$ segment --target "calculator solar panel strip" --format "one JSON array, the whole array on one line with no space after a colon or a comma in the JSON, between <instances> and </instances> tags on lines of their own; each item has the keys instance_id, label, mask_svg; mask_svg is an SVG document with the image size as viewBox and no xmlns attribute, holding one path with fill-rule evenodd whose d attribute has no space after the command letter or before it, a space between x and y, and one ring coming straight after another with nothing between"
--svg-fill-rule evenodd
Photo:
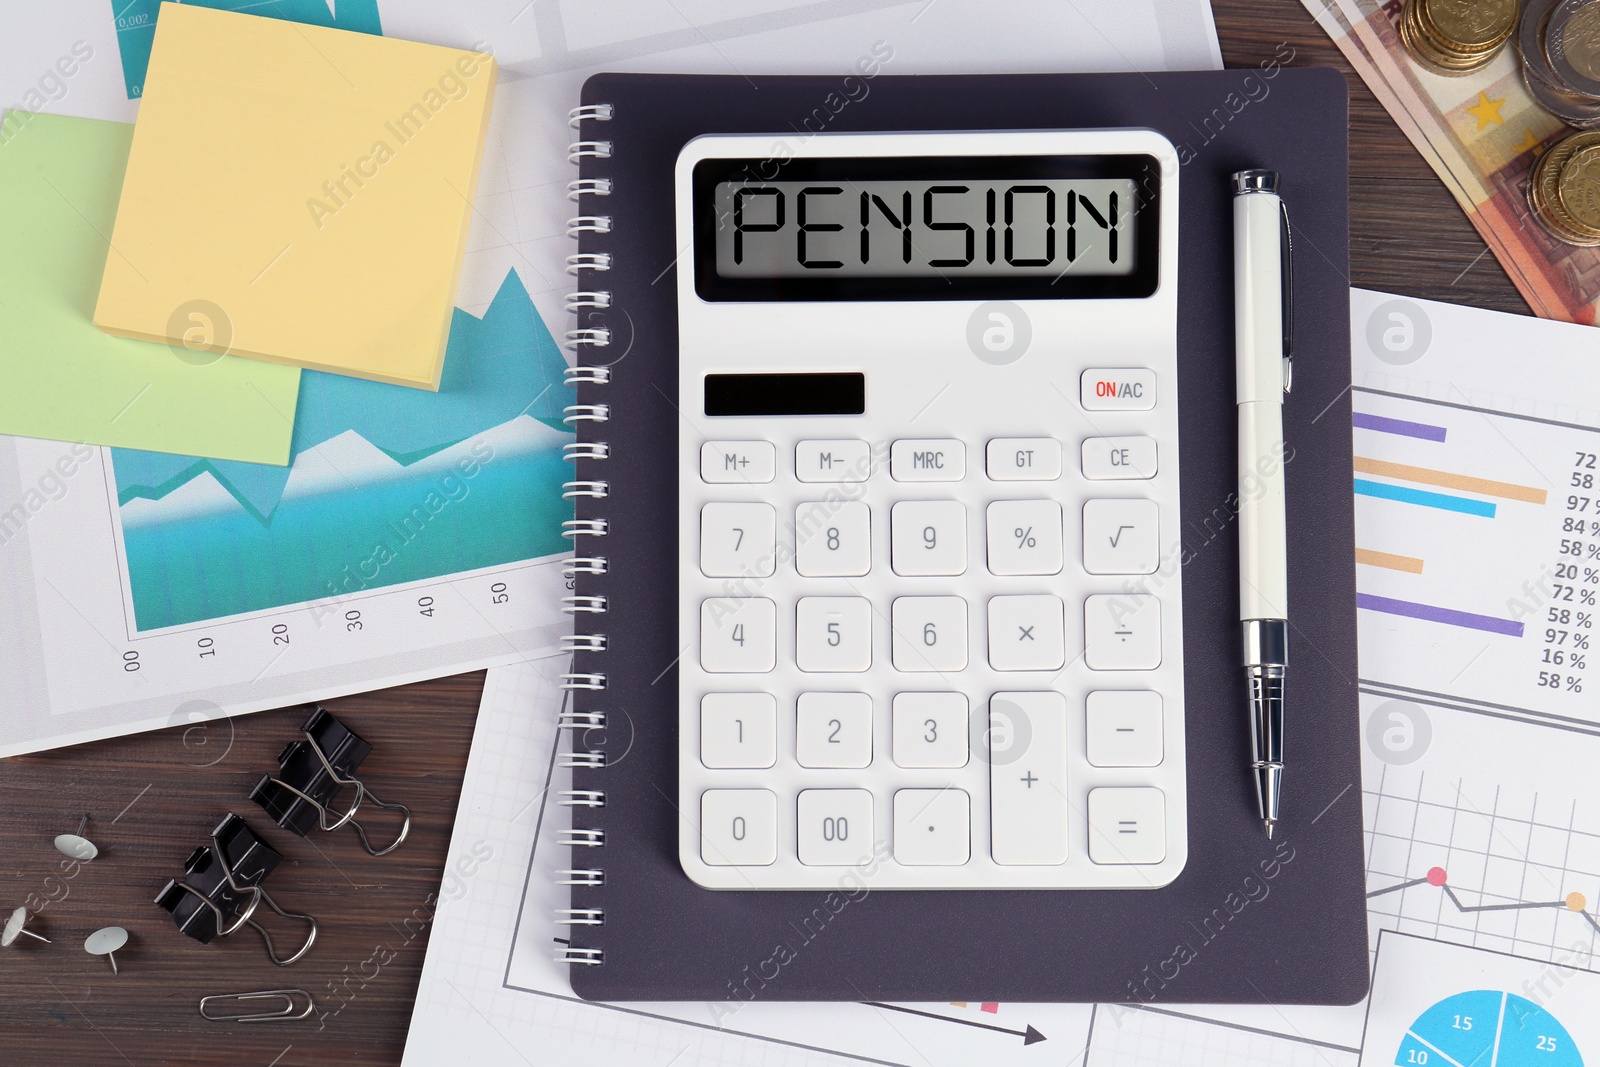
<instances>
[{"instance_id":1,"label":"calculator solar panel strip","mask_svg":"<svg viewBox=\"0 0 1600 1067\"><path fill-rule=\"evenodd\" d=\"M679 862L696 883L716 889L830 889L850 870L870 867L875 889L1154 888L1171 883L1187 862L1181 573L1160 554L1179 537L1177 330L1178 158L1171 142L1148 129L814 135L798 145L775 181L759 176L770 136L705 135L683 148L674 175L678 247L695 246L678 273L679 519Z\"/></svg>"}]
</instances>

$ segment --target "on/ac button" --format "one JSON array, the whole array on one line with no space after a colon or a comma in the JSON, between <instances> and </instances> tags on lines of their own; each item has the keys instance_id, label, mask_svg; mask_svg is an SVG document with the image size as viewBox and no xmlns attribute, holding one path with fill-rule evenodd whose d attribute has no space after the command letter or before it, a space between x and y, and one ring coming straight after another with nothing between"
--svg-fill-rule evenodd
<instances>
[{"instance_id":1,"label":"on/ac button","mask_svg":"<svg viewBox=\"0 0 1600 1067\"><path fill-rule=\"evenodd\" d=\"M1156 401L1156 378L1154 370L1139 368L1091 368L1084 371L1080 379L1080 403L1085 410L1148 410L1154 408Z\"/></svg>"}]
</instances>

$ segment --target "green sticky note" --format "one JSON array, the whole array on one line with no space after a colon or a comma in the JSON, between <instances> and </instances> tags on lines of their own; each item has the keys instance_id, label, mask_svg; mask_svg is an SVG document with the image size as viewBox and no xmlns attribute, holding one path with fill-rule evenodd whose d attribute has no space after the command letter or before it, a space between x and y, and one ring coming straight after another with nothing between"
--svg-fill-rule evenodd
<instances>
[{"instance_id":1,"label":"green sticky note","mask_svg":"<svg viewBox=\"0 0 1600 1067\"><path fill-rule=\"evenodd\" d=\"M128 124L9 111L0 116L0 433L277 465L288 463L300 369L206 351L207 347L227 343L229 325L223 311L198 299L178 304L171 313L195 346L158 344L108 335L93 326L92 317L107 257L121 254L109 247L134 127Z\"/></svg>"}]
</instances>

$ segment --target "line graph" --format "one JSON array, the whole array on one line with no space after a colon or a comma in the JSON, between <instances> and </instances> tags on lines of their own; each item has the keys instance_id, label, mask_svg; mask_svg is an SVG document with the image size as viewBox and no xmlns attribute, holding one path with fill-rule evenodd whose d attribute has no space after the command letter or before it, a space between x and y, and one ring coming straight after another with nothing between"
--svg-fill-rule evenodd
<instances>
[{"instance_id":1,"label":"line graph","mask_svg":"<svg viewBox=\"0 0 1600 1067\"><path fill-rule=\"evenodd\" d=\"M1369 916L1373 927L1535 959L1562 960L1589 970L1600 970L1600 913L1592 906L1600 897L1600 835L1596 812L1581 810L1577 801L1548 798L1512 785L1475 785L1469 780L1384 765L1375 774L1369 766L1365 790Z\"/></svg>"},{"instance_id":2,"label":"line graph","mask_svg":"<svg viewBox=\"0 0 1600 1067\"><path fill-rule=\"evenodd\" d=\"M1444 868L1435 866L1429 869L1426 875L1369 892L1366 897L1370 899L1425 884L1440 888L1445 896L1460 913L1467 914L1489 912L1546 909L1563 909L1581 915L1596 931L1600 933L1600 920L1586 910L1586 897L1580 892L1571 892L1561 899L1550 901L1535 901L1472 905L1466 904L1448 883L1448 875Z\"/></svg>"}]
</instances>

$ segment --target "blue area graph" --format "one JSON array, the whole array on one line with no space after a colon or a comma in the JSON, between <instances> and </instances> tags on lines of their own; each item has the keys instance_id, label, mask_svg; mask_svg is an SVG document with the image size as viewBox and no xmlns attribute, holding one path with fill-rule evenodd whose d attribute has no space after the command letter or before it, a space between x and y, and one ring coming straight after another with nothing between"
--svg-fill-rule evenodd
<instances>
[{"instance_id":1,"label":"blue area graph","mask_svg":"<svg viewBox=\"0 0 1600 1067\"><path fill-rule=\"evenodd\" d=\"M509 271L483 319L455 310L439 394L316 372L303 373L289 466L281 467L113 449L113 464L135 625L141 631L197 622L547 556L565 548L560 525L572 512L560 492L570 472L561 447L572 438L560 421L572 392L562 379L566 364L516 272Z\"/></svg>"},{"instance_id":2,"label":"blue area graph","mask_svg":"<svg viewBox=\"0 0 1600 1067\"><path fill-rule=\"evenodd\" d=\"M328 0L184 0L194 6L245 13L313 25L330 27L381 35L381 25L376 0L338 0L334 5ZM127 95L130 100L142 97L161 0L111 0Z\"/></svg>"},{"instance_id":3,"label":"blue area graph","mask_svg":"<svg viewBox=\"0 0 1600 1067\"><path fill-rule=\"evenodd\" d=\"M1583 1067L1583 1057L1564 1027L1547 1010L1520 996L1493 990L1477 990L1456 994L1433 1005L1419 1016L1401 1043L1394 1062L1401 1067L1547 1067Z\"/></svg>"}]
</instances>

